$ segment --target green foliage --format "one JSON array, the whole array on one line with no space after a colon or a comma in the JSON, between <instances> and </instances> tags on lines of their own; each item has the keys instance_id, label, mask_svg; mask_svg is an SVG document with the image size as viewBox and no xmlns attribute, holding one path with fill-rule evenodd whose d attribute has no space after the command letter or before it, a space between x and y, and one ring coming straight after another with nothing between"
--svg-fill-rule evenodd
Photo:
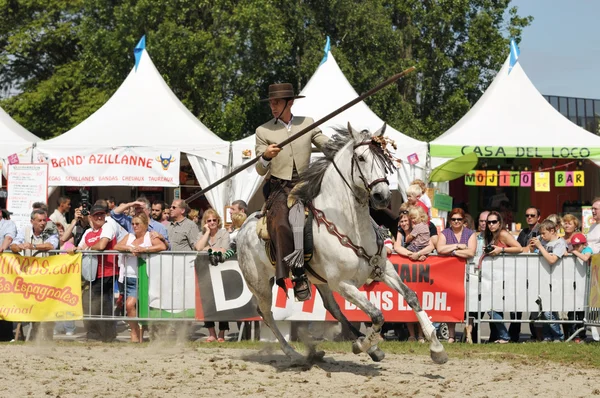
<instances>
[{"instance_id":1,"label":"green foliage","mask_svg":"<svg viewBox=\"0 0 600 398\"><path fill-rule=\"evenodd\" d=\"M97 109L114 93L134 65L133 48L141 36L146 34L148 52L167 83L182 102L208 127L224 139L233 140L251 134L257 126L269 118L268 108L257 101L266 95L268 84L289 80L300 90L314 72L320 61L326 35L331 37L332 51L342 70L357 92L364 92L393 74L416 64L418 71L391 88L387 88L367 101L374 111L392 126L419 139L433 139L455 123L477 100L507 56L509 37L519 38L521 30L533 19L518 16L516 8L509 8L510 0L306 0L302 1L280 0L265 1L235 0L114 0L109 2L100 0L0 0L0 90L6 97L0 105L19 122L38 136L46 138L61 134L82 121Z\"/></svg>"}]
</instances>

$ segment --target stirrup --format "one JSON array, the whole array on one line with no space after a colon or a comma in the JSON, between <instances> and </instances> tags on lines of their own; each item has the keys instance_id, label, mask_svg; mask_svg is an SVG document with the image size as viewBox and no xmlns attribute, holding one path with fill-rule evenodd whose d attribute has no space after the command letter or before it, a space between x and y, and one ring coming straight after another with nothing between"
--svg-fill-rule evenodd
<instances>
[{"instance_id":1,"label":"stirrup","mask_svg":"<svg viewBox=\"0 0 600 398\"><path fill-rule=\"evenodd\" d=\"M294 284L294 294L297 301L301 302L309 300L312 298L312 292L311 285L306 275L300 275L292 279L292 281Z\"/></svg>"}]
</instances>

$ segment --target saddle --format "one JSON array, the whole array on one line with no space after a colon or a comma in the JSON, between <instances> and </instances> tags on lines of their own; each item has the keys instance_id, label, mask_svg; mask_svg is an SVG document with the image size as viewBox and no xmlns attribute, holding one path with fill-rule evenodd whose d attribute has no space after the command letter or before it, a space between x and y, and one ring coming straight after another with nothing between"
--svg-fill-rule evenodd
<instances>
[{"instance_id":1,"label":"saddle","mask_svg":"<svg viewBox=\"0 0 600 398\"><path fill-rule=\"evenodd\" d=\"M261 211L262 216L258 220L257 226L256 228L258 237L265 242L265 251L268 258L272 265L276 266L275 253L275 248L268 231L267 224L267 220L269 216L269 211L264 208ZM313 243L313 239L312 222L314 217L312 211L305 205L304 210L305 219L304 220L304 231L303 235L304 243L304 261L306 265L312 259L314 246Z\"/></svg>"}]
</instances>

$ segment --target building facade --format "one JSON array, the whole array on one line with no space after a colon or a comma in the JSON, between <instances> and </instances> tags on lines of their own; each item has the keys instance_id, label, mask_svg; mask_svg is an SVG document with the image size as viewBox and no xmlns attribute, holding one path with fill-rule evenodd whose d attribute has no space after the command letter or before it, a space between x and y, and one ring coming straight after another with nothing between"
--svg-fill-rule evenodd
<instances>
[{"instance_id":1,"label":"building facade","mask_svg":"<svg viewBox=\"0 0 600 398\"><path fill-rule=\"evenodd\" d=\"M574 123L587 130L595 134L600 135L600 100L581 98L557 96L547 95L543 95L556 110L557 110Z\"/></svg>"}]
</instances>

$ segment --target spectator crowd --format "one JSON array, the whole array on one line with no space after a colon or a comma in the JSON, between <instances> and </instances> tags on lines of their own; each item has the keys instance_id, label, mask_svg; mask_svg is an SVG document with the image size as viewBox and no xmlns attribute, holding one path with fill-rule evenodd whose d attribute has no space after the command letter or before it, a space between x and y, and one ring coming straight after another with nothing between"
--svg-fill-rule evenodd
<instances>
[{"instance_id":1,"label":"spectator crowd","mask_svg":"<svg viewBox=\"0 0 600 398\"><path fill-rule=\"evenodd\" d=\"M116 302L116 311L122 310L128 317L136 317L138 309L138 257L142 254L155 253L168 250L174 252L208 251L211 265L217 265L235 253L235 235L245 220L248 207L244 201L236 200L229 209L235 222L226 230L218 213L212 209L207 209L201 217L198 211L190 209L185 200L177 199L169 206L159 201L152 203L143 196L134 201L117 204L114 198L97 200L93 205L84 202L74 210L74 216L71 222L66 221L71 207L71 200L66 197L59 197L55 211L49 215L47 204L38 202L33 204L30 226L22 230L18 230L8 211L2 210L0 217L0 232L1 250L25 256L47 256L49 251L61 250L69 252L90 250L97 251L120 251L122 255L107 254L84 255L82 262L82 301L85 313L92 316L112 316L115 312L115 280L119 296ZM73 321L55 323L32 323L30 338L52 339L53 335L61 333L71 336L75 333L75 325ZM116 337L115 322L85 320L84 324L87 339L113 341ZM209 332L206 342L224 342L228 323L221 322L218 337L213 323L205 322ZM0 322L0 340L12 340L13 326L7 322ZM131 342L140 342L143 338L143 330L138 327L136 322L130 322Z\"/></svg>"},{"instance_id":2,"label":"spectator crowd","mask_svg":"<svg viewBox=\"0 0 600 398\"><path fill-rule=\"evenodd\" d=\"M118 251L123 255L107 255L87 256L97 271L82 282L84 311L90 315L114 315L115 307L114 292L116 279L119 294L115 308L130 317L136 317L138 309L138 259L140 255L164 251L181 252L206 251L211 265L218 265L236 252L235 238L246 217L248 206L243 200L234 201L229 210L232 222L226 228L218 212L212 209L201 212L189 208L185 200L175 199L170 206L160 200L152 203L145 197L117 204L114 198L100 199L91 204L84 203L75 209L73 219L69 222L66 217L71 209L71 199L60 196L50 217L46 203L35 203L32 208L30 226L18 231L7 210L0 211L0 234L1 250L28 256L42 256L53 250L73 251L77 250ZM391 211L371 211L375 221L391 231L386 250L417 261L423 261L431 254L454 256L478 263L486 256L501 256L505 254L537 253L550 264L555 264L563 255L571 254L586 262L593 253L600 253L600 196L592 200L592 215L595 222L586 235L580 232L580 219L571 214L543 216L538 208L532 206L525 210L526 225L516 238L507 230L506 208L483 210L476 219L458 207L448 212L447 227L439 232L431 220L431 205L423 181L415 180L407 190L407 202L401 205L398 213ZM546 323L539 327L531 326L532 338L542 341L562 341L574 331L567 325L561 331L559 313L545 312L542 317L557 323ZM86 338L111 341L117 337L114 322L85 320ZM68 321L57 323L33 323L31 334L48 339L58 333L75 334L75 323ZM500 344L519 341L521 323L512 323L508 329L503 323L491 323L490 340ZM204 322L208 332L207 342L224 342L229 323L220 321L218 334L214 322ZM422 332L417 324L408 324L409 340L424 341ZM0 322L0 341L12 339L13 327L6 322ZM142 341L144 329L140 329L135 322L130 322L131 342ZM455 324L448 324L448 343L456 342ZM583 312L568 313L569 319L583 320ZM494 319L504 319L504 314L491 311L487 315ZM510 319L521 319L522 313L510 313ZM467 325L466 339L470 342L471 325ZM585 334L575 340L583 341ZM470 313L471 318L478 314Z\"/></svg>"}]
</instances>

